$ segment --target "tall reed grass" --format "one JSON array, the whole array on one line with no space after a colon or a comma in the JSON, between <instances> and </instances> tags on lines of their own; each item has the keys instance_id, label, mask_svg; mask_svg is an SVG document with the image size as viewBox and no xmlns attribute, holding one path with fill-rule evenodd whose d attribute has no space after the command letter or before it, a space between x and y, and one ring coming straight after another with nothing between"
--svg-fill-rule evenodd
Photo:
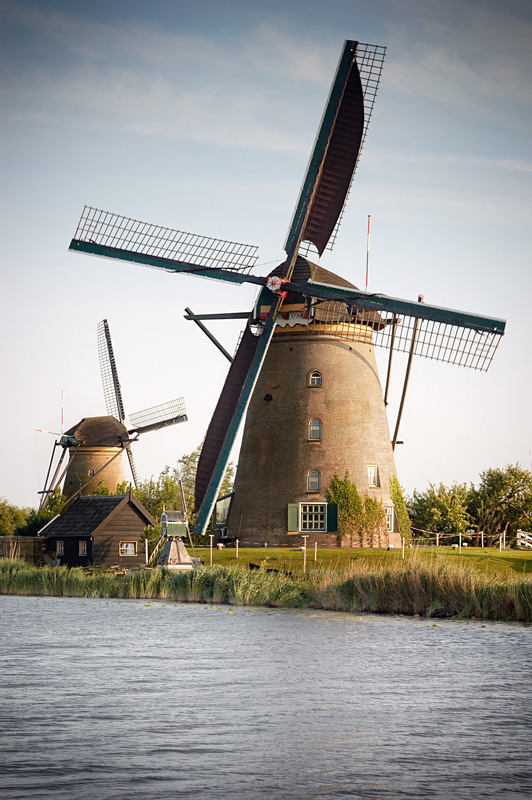
<instances>
[{"instance_id":1,"label":"tall reed grass","mask_svg":"<svg viewBox=\"0 0 532 800\"><path fill-rule=\"evenodd\" d=\"M323 569L292 576L282 573L268 572L264 569L249 571L238 566L214 566L178 574L167 569L143 570L120 576L107 572L85 572L82 568L52 567L37 568L24 562L0 560L0 593L22 595L160 599L171 601L298 608L303 607L350 612L362 612L488 619L532 621L532 578L524 576L504 576L483 574L466 564L431 561L414 557L405 562L376 563L359 559L343 571Z\"/></svg>"}]
</instances>

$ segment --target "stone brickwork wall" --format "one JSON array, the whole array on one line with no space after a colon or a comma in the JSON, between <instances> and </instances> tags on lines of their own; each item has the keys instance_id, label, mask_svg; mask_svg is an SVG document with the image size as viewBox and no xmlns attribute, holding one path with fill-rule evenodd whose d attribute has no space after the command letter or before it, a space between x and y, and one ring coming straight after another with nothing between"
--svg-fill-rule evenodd
<instances>
[{"instance_id":1,"label":"stone brickwork wall","mask_svg":"<svg viewBox=\"0 0 532 800\"><path fill-rule=\"evenodd\" d=\"M115 493L117 485L125 481L122 455L118 455L112 462L108 463L115 453L123 452L122 447L91 447L82 445L79 449L73 448L69 449L70 460L66 474L62 491L67 498L75 494L84 483L90 479L90 471L98 472L101 467L105 467L100 474L95 476L82 491L82 495L90 495L97 487L101 480L111 493Z\"/></svg>"},{"instance_id":2,"label":"stone brickwork wall","mask_svg":"<svg viewBox=\"0 0 532 800\"><path fill-rule=\"evenodd\" d=\"M396 473L384 403L372 345L346 341L334 336L319 336L295 329L284 328L276 330L248 409L235 483L235 492L228 522L229 536L238 536L242 544L291 545L300 537L287 534L287 504L325 502L327 488L335 473L343 479L346 469L363 497L367 494L392 507L388 479ZM395 520L395 533L390 535L383 529L371 546L386 546L389 542L397 546L400 540ZM309 546L320 537L319 546L336 546L336 533L309 534ZM307 491L308 470L319 470L321 477L320 491L313 493ZM309 441L309 422L313 417L322 421L321 441ZM378 467L379 485L371 488L368 481L368 466ZM314 369L322 374L322 386L311 386L309 378Z\"/></svg>"}]
</instances>

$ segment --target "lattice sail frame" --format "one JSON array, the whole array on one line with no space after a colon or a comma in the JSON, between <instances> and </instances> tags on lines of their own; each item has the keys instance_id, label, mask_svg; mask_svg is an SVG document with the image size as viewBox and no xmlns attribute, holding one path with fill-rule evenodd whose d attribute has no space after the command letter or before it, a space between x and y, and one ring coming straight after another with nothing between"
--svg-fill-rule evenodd
<instances>
[{"instance_id":1,"label":"lattice sail frame","mask_svg":"<svg viewBox=\"0 0 532 800\"><path fill-rule=\"evenodd\" d=\"M177 262L187 262L191 271L196 267L226 269L247 274L256 264L258 259L257 247L180 231L144 222L85 205L74 238L78 241L152 257L167 259Z\"/></svg>"},{"instance_id":2,"label":"lattice sail frame","mask_svg":"<svg viewBox=\"0 0 532 800\"><path fill-rule=\"evenodd\" d=\"M325 249L329 251L333 250L336 239L350 194L353 181L356 173L363 148L372 114L381 77L386 53L386 46L358 43L356 60L359 71L364 97L364 124L361 143L347 194L341 211L328 243ZM303 241L300 246L299 253L305 257L310 254L317 255L317 250L311 242Z\"/></svg>"},{"instance_id":3,"label":"lattice sail frame","mask_svg":"<svg viewBox=\"0 0 532 800\"><path fill-rule=\"evenodd\" d=\"M186 411L184 398L179 398L129 415L129 419L135 430L148 428L154 429L179 422L184 422L188 419Z\"/></svg>"},{"instance_id":4,"label":"lattice sail frame","mask_svg":"<svg viewBox=\"0 0 532 800\"><path fill-rule=\"evenodd\" d=\"M122 422L125 418L125 413L111 340L109 327L107 322L104 318L97 326L97 334L98 352L102 381L105 402L107 413Z\"/></svg>"},{"instance_id":5,"label":"lattice sail frame","mask_svg":"<svg viewBox=\"0 0 532 800\"><path fill-rule=\"evenodd\" d=\"M417 317L385 311L377 311L336 301L326 301L314 307L309 324L304 328L308 334L336 336L343 339L393 349L398 352L410 352L414 335L414 355L481 371L487 371L502 337L500 333L477 330L473 328Z\"/></svg>"}]
</instances>

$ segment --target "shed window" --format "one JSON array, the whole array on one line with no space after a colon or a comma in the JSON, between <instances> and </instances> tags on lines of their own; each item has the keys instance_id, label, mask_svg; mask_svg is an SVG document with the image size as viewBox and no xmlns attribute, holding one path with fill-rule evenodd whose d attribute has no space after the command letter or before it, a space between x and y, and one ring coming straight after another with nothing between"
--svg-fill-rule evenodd
<instances>
[{"instance_id":1,"label":"shed window","mask_svg":"<svg viewBox=\"0 0 532 800\"><path fill-rule=\"evenodd\" d=\"M79 543L79 556L86 556L87 554L87 541L85 540L80 540Z\"/></svg>"},{"instance_id":2,"label":"shed window","mask_svg":"<svg viewBox=\"0 0 532 800\"><path fill-rule=\"evenodd\" d=\"M322 384L322 374L318 371L313 371L310 376L309 386L321 386Z\"/></svg>"},{"instance_id":3,"label":"shed window","mask_svg":"<svg viewBox=\"0 0 532 800\"><path fill-rule=\"evenodd\" d=\"M312 492L320 492L320 472L314 469L309 471L307 478L307 491Z\"/></svg>"},{"instance_id":4,"label":"shed window","mask_svg":"<svg viewBox=\"0 0 532 800\"><path fill-rule=\"evenodd\" d=\"M56 556L60 556L64 555L64 541L62 540L57 540L56 543Z\"/></svg>"},{"instance_id":5,"label":"shed window","mask_svg":"<svg viewBox=\"0 0 532 800\"><path fill-rule=\"evenodd\" d=\"M312 418L309 423L309 439L315 441L321 440L322 436L322 425L321 420L317 418Z\"/></svg>"},{"instance_id":6,"label":"shed window","mask_svg":"<svg viewBox=\"0 0 532 800\"><path fill-rule=\"evenodd\" d=\"M133 541L124 541L119 543L119 550L120 556L133 556L137 555L137 542Z\"/></svg>"}]
</instances>

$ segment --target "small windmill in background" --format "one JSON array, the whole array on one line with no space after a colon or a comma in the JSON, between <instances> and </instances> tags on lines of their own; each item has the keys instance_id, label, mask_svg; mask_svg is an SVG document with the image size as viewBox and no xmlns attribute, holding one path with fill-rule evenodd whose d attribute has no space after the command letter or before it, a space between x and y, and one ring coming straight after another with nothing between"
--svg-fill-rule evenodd
<instances>
[{"instance_id":1,"label":"small windmill in background","mask_svg":"<svg viewBox=\"0 0 532 800\"><path fill-rule=\"evenodd\" d=\"M115 491L117 486L125 481L121 455L126 450L134 485L138 487L138 476L130 446L142 434L187 421L184 398L176 399L126 416L108 322L105 318L98 325L97 332L99 361L107 416L87 417L65 432L55 441L41 498L40 508L46 507L49 498L64 478L63 493L70 501L81 494L91 494L101 481L110 491ZM57 448L61 451L57 465L53 467ZM68 464L62 465L68 452L69 457ZM125 426L128 418L130 425Z\"/></svg>"}]
</instances>

